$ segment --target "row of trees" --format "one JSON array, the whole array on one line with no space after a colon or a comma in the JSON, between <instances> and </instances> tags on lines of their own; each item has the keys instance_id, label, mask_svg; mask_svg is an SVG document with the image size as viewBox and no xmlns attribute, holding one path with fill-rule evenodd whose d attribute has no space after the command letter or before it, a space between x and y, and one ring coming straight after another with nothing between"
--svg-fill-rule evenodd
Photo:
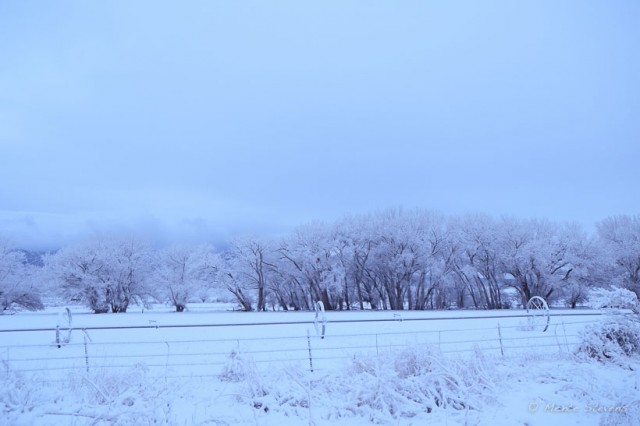
<instances>
[{"instance_id":1,"label":"row of trees","mask_svg":"<svg viewBox=\"0 0 640 426\"><path fill-rule=\"evenodd\" d=\"M326 309L440 309L459 308L498 309L526 303L533 295L573 307L585 301L591 288L624 287L640 295L640 216L618 216L598 223L596 236L588 236L579 226L539 220L497 219L477 214L453 218L422 210L391 210L363 216L348 217L332 224L313 223L300 227L284 238L239 238L227 250L219 252L206 245L177 245L157 251L140 238L99 237L45 256L43 267L36 272L27 268L17 252L4 248L0 260L0 299L5 309L13 303L32 309L40 307L34 300L34 276L41 282L52 282L58 294L70 301L82 301L95 312L125 312L131 303L144 304L154 301L166 301L182 312L189 301L205 298L210 289L223 289L236 300L243 310L291 309L312 310L315 301L322 300Z\"/></svg>"},{"instance_id":2,"label":"row of trees","mask_svg":"<svg viewBox=\"0 0 640 426\"><path fill-rule=\"evenodd\" d=\"M437 309L458 308L497 309L511 306L514 302L524 304L533 296L541 296L550 301L561 301L572 307L586 300L589 289L594 287L623 286L640 295L640 217L621 216L607 219L599 224L597 236L590 237L577 226L537 220L495 219L482 215L448 218L426 211L405 212L393 210L372 215L346 218L332 225L313 224L302 227L281 241L247 240L236 249L234 258L244 261L244 279L237 284L244 295L258 293L255 308L262 311L268 304L284 308L311 309L313 300L322 300L327 309L371 308L376 309Z\"/></svg>"}]
</instances>

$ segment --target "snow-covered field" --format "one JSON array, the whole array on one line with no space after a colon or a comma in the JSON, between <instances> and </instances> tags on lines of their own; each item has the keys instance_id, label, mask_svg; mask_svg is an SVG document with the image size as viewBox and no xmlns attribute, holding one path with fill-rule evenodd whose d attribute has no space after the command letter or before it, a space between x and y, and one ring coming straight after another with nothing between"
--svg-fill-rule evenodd
<instances>
[{"instance_id":1,"label":"snow-covered field","mask_svg":"<svg viewBox=\"0 0 640 426\"><path fill-rule=\"evenodd\" d=\"M549 327L544 333L539 324L530 325L526 311L367 312L327 312L325 337L321 337L322 321L314 322L314 313L298 312L248 313L210 310L211 306L195 305L189 312L175 313L159 307L120 314L93 315L80 308L72 308L72 330L69 335L64 308L51 308L44 312L0 316L0 330L21 330L0 332L0 391L1 423L13 425L158 424L280 425L285 424L396 424L400 425L453 424L530 425L565 424L597 425L638 424L640 397L639 359L603 364L575 356L581 329L602 319L595 311L552 311ZM59 324L59 344L58 348L55 327Z\"/></svg>"}]
</instances>

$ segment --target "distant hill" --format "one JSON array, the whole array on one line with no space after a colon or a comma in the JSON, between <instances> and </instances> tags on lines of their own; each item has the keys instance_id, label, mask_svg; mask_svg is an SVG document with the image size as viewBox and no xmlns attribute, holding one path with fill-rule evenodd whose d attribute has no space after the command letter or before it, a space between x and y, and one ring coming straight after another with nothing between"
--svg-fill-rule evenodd
<instances>
[{"instance_id":1,"label":"distant hill","mask_svg":"<svg viewBox=\"0 0 640 426\"><path fill-rule=\"evenodd\" d=\"M24 254L25 258L25 264L32 265L40 267L44 267L43 257L49 252L39 251L32 251L20 249L15 250Z\"/></svg>"}]
</instances>

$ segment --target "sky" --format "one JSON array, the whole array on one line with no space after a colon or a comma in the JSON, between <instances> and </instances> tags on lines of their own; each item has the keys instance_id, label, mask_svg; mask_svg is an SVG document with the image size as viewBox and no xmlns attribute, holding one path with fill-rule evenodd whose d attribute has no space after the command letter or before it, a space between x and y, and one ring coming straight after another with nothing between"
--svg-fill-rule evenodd
<instances>
[{"instance_id":1,"label":"sky","mask_svg":"<svg viewBox=\"0 0 640 426\"><path fill-rule=\"evenodd\" d=\"M178 241L224 241L241 234L278 235L315 220L331 222L347 214L361 214L394 207L431 209L451 216L471 212L577 222L588 228L610 215L640 213L640 54L640 2L634 0L586 1L527 0L519 1L205 1L38 1L0 2L0 233L25 249L53 249L100 232L138 232L149 236L160 245Z\"/></svg>"}]
</instances>

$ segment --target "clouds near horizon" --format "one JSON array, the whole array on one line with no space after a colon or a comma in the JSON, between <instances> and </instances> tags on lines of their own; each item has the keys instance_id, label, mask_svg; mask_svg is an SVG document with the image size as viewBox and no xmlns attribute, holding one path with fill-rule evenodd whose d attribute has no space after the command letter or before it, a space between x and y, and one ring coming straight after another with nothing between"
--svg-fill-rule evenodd
<instances>
[{"instance_id":1,"label":"clouds near horizon","mask_svg":"<svg viewBox=\"0 0 640 426\"><path fill-rule=\"evenodd\" d=\"M640 109L639 3L618 0L610 2L369 2L357 1L304 4L290 1L229 3L225 2L92 2L64 1L53 4L31 1L0 4L0 198L0 233L11 234L18 244L55 244L95 229L146 228L163 240L200 235L213 239L242 232L282 232L314 219L332 220L348 213L360 213L393 206L424 207L454 214L470 211L575 221L588 225L609 215L640 212L637 194L640 123L635 117Z\"/></svg>"}]
</instances>

